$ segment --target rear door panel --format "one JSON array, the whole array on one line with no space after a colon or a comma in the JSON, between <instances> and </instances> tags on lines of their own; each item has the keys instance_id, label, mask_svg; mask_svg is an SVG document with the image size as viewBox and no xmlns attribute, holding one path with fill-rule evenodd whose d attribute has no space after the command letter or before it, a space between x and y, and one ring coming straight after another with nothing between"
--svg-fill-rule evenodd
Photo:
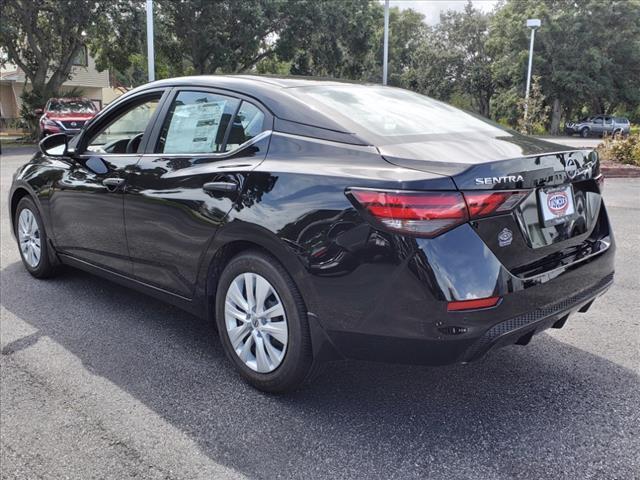
<instances>
[{"instance_id":1,"label":"rear door panel","mask_svg":"<svg viewBox=\"0 0 640 480\"><path fill-rule=\"evenodd\" d=\"M133 264L133 274L138 280L187 298L193 297L203 259L219 227L224 224L228 213L236 203L245 184L247 175L264 160L269 145L272 117L266 116L262 126L263 132L246 141L243 137L233 152L224 152L224 145L233 143L241 126L230 121L239 117L238 107L245 98L212 89L186 87L173 92L174 97L163 112L163 120L159 122L142 158L127 179L127 192L124 209L125 225L130 256ZM158 150L178 152L195 147L196 151L209 148L212 141L222 149L219 153L151 153ZM213 181L237 188L229 190L204 188ZM214 105L227 101L236 103L228 115L226 103L222 110ZM181 102L181 93L194 96L197 100L192 103ZM162 127L167 119L172 119L166 131ZM172 131L174 119L178 128ZM211 104L203 110L198 106ZM171 113L171 105L177 106Z\"/></svg>"},{"instance_id":2,"label":"rear door panel","mask_svg":"<svg viewBox=\"0 0 640 480\"><path fill-rule=\"evenodd\" d=\"M134 276L144 282L185 297L191 297L194 289L201 260L217 230L224 222L236 199L236 193L215 193L204 191L203 184L210 182L236 182L242 186L245 176L265 157L267 141L230 159L208 158L204 156L165 156L152 154L143 156L134 173L129 176L125 209L125 222L130 255L133 263Z\"/></svg>"}]
</instances>

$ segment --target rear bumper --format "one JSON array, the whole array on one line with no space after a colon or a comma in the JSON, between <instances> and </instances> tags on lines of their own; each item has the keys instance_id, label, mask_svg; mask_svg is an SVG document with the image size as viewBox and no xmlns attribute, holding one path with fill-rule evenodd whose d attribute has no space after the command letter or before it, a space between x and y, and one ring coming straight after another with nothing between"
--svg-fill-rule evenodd
<instances>
[{"instance_id":1,"label":"rear bumper","mask_svg":"<svg viewBox=\"0 0 640 480\"><path fill-rule=\"evenodd\" d=\"M532 336L552 327L561 328L569 316L577 312L586 312L596 298L605 293L613 283L613 273L598 282L577 293L573 296L496 323L492 321L491 310L485 311L486 319L477 321L479 327L470 332L445 334L435 338L407 338L340 331L326 332L334 350L340 357L382 362L431 365L441 365L472 362L481 358L489 352L508 345L528 343Z\"/></svg>"},{"instance_id":2,"label":"rear bumper","mask_svg":"<svg viewBox=\"0 0 640 480\"><path fill-rule=\"evenodd\" d=\"M578 311L585 313L596 298L608 290L613 283L613 274L610 274L594 285L568 298L563 299L553 304L499 323L489 329L462 354L460 361L467 362L476 360L484 355L492 349L516 343L526 344L533 335L551 327L561 328L570 315Z\"/></svg>"},{"instance_id":3,"label":"rear bumper","mask_svg":"<svg viewBox=\"0 0 640 480\"><path fill-rule=\"evenodd\" d=\"M332 350L342 357L396 363L442 365L476 360L491 350L509 344L527 342L532 335L552 326L560 327L571 313L586 310L594 299L606 291L613 282L615 243L611 235L600 241L604 246L595 253L535 276L523 278L512 275L493 255L470 227L462 226L435 242L418 240L419 248L397 265L361 265L336 288L329 290L324 282L322 290L328 295L320 302L326 308L313 311ZM447 312L447 300L464 298L473 293L479 298L497 295L502 299L496 307L473 311ZM332 283L340 280L334 277Z\"/></svg>"}]
</instances>

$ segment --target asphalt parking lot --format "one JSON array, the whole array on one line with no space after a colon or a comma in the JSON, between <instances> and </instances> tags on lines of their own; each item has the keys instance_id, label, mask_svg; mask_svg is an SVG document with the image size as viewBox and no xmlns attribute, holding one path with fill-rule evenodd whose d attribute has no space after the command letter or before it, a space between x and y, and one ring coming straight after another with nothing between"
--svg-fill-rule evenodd
<instances>
[{"instance_id":1,"label":"asphalt parking lot","mask_svg":"<svg viewBox=\"0 0 640 480\"><path fill-rule=\"evenodd\" d=\"M586 313L572 317L564 328L539 335L527 347L513 346L499 351L477 364L432 368L353 362L334 365L306 389L288 396L268 396L247 387L231 369L211 327L186 313L88 274L69 269L54 280L36 281L22 268L9 225L6 199L13 171L29 157L29 148L4 147L1 161L1 232L0 406L0 477L9 478L161 478L449 479L640 479L640 308L640 180L608 179L605 196L618 243L616 285Z\"/></svg>"}]
</instances>

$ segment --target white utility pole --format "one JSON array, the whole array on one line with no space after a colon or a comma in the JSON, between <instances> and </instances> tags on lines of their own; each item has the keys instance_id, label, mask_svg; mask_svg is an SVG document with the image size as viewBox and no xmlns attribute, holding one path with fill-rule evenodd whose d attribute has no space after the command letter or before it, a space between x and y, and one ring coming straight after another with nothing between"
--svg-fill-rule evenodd
<instances>
[{"instance_id":1,"label":"white utility pole","mask_svg":"<svg viewBox=\"0 0 640 480\"><path fill-rule=\"evenodd\" d=\"M153 13L153 0L146 0L146 15L147 37L147 45L148 67L148 78L150 82L155 80L154 42Z\"/></svg>"},{"instance_id":2,"label":"white utility pole","mask_svg":"<svg viewBox=\"0 0 640 480\"><path fill-rule=\"evenodd\" d=\"M389 0L385 0L384 13L384 35L383 58L383 85L387 85L388 63L388 48L389 26Z\"/></svg>"},{"instance_id":3,"label":"white utility pole","mask_svg":"<svg viewBox=\"0 0 640 480\"><path fill-rule=\"evenodd\" d=\"M527 27L531 28L531 34L529 55L528 68L526 87L525 102L524 119L526 122L528 111L528 106L530 87L532 71L532 64L534 44L535 34L536 29L541 26L541 19L528 19L526 23Z\"/></svg>"}]
</instances>

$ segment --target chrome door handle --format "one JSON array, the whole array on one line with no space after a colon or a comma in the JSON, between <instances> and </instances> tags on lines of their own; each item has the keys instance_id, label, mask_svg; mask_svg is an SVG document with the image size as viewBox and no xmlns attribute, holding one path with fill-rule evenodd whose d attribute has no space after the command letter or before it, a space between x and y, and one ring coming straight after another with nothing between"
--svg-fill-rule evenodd
<instances>
[{"instance_id":1,"label":"chrome door handle","mask_svg":"<svg viewBox=\"0 0 640 480\"><path fill-rule=\"evenodd\" d=\"M233 182L217 181L212 182L208 182L203 185L203 190L210 192L221 192L226 193L237 192L239 188L239 184Z\"/></svg>"},{"instance_id":2,"label":"chrome door handle","mask_svg":"<svg viewBox=\"0 0 640 480\"><path fill-rule=\"evenodd\" d=\"M125 182L125 178L109 177L111 178L107 178L102 181L103 185L104 185L111 188L116 188L124 184Z\"/></svg>"}]
</instances>

